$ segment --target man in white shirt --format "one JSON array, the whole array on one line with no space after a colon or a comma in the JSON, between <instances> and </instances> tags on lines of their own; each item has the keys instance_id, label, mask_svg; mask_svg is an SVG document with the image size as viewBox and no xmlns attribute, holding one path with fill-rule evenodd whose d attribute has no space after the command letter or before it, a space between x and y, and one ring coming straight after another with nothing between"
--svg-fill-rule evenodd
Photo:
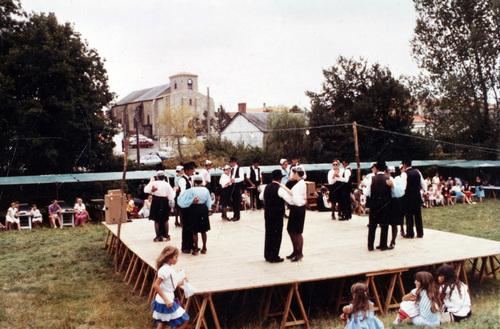
<instances>
[{"instance_id":1,"label":"man in white shirt","mask_svg":"<svg viewBox=\"0 0 500 329\"><path fill-rule=\"evenodd\" d=\"M202 177L203 181L203 186L207 187L208 188L210 192L214 192L211 189L211 174L213 171L212 165L212 161L211 161L207 159L204 163L204 168L202 168L197 171L200 176Z\"/></svg>"},{"instance_id":2,"label":"man in white shirt","mask_svg":"<svg viewBox=\"0 0 500 329\"><path fill-rule=\"evenodd\" d=\"M174 206L175 193L165 176L164 171L157 171L156 176L151 178L149 183L144 187L144 192L148 194L152 194L153 198L151 205L149 219L155 221L155 230L156 236L154 239L155 242L162 242L164 237L168 241L170 240L168 223L170 208Z\"/></svg>"},{"instance_id":3,"label":"man in white shirt","mask_svg":"<svg viewBox=\"0 0 500 329\"><path fill-rule=\"evenodd\" d=\"M304 173L303 180L305 180L307 179L307 175L303 166L302 167L299 160L299 156L295 155L293 157L292 155L291 162L292 162L289 168L289 178L291 178L292 174L292 169L297 166L301 166L302 169Z\"/></svg>"},{"instance_id":4,"label":"man in white shirt","mask_svg":"<svg viewBox=\"0 0 500 329\"><path fill-rule=\"evenodd\" d=\"M272 263L278 263L283 261L284 259L279 256L279 252L282 239L283 223L283 219L285 211L285 201L291 203L291 196L281 185L282 171L279 169L272 171L272 182L266 186L264 190L260 193L259 198L264 201L265 231L265 237L264 256L266 261Z\"/></svg>"},{"instance_id":5,"label":"man in white shirt","mask_svg":"<svg viewBox=\"0 0 500 329\"><path fill-rule=\"evenodd\" d=\"M336 206L340 202L341 198L342 187L342 183L340 180L340 164L339 160L335 159L332 163L332 169L328 172L327 177L328 184L329 190L329 200L331 204L331 211L332 209L331 215L332 221L336 218L335 214ZM340 209L340 204L339 207Z\"/></svg>"}]
</instances>

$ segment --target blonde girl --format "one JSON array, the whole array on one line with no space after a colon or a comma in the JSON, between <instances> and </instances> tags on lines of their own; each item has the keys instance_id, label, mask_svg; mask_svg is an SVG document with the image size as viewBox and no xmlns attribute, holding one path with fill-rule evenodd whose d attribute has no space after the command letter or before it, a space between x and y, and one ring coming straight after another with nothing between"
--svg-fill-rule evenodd
<instances>
[{"instance_id":1,"label":"blonde girl","mask_svg":"<svg viewBox=\"0 0 500 329\"><path fill-rule=\"evenodd\" d=\"M158 329L166 328L166 326L183 329L188 325L189 316L186 312L178 303L175 299L174 293L177 287L183 284L187 279L183 271L178 271L173 267L177 262L179 254L179 250L172 246L167 246L162 251L157 260L157 267L158 269L157 278L153 284L156 294L155 298L152 304L153 313L152 315Z\"/></svg>"}]
</instances>

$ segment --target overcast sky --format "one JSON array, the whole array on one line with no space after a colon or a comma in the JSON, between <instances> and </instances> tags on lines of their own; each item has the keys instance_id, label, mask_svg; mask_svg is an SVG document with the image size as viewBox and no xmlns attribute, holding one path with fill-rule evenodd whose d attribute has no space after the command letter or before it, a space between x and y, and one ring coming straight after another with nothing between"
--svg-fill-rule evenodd
<instances>
[{"instance_id":1,"label":"overcast sky","mask_svg":"<svg viewBox=\"0 0 500 329\"><path fill-rule=\"evenodd\" d=\"M418 69L411 55L410 42L415 24L415 12L411 0L236 0L84 0L21 0L24 9L28 11L54 12L61 22L71 22L75 28L105 60L111 90L120 98L135 90L167 83L170 75L183 71L199 74L199 90L205 94L207 85L217 107L222 104L228 111L236 111L238 102L246 102L249 107L260 107L264 104L309 107L309 99L304 95L306 90L319 91L323 80L322 69L332 66L338 56L363 57L371 63L376 62L389 67L395 75L417 73Z\"/></svg>"}]
</instances>

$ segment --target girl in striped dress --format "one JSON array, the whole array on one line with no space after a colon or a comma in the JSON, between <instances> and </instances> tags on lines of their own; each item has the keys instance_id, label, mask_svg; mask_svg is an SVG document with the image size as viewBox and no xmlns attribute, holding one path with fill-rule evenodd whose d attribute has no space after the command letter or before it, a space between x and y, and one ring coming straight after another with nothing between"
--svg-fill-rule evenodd
<instances>
[{"instance_id":1,"label":"girl in striped dress","mask_svg":"<svg viewBox=\"0 0 500 329\"><path fill-rule=\"evenodd\" d=\"M189 316L186 312L178 303L175 299L174 293L177 287L187 281L184 271L176 271L173 266L177 263L179 253L178 249L172 246L166 246L163 250L157 260L157 266L158 270L157 277L153 285L156 292L155 298L152 304L153 314L153 319L157 325L156 329L164 329L166 326L183 329L188 325Z\"/></svg>"},{"instance_id":2,"label":"girl in striped dress","mask_svg":"<svg viewBox=\"0 0 500 329\"><path fill-rule=\"evenodd\" d=\"M442 303L439 297L439 292L437 286L434 281L432 274L428 272L422 271L416 273L415 280L416 288L412 290L409 294L403 296L403 301L400 305L399 313L393 324L397 325L409 318L412 324L419 326L423 326L436 327L440 325L440 312Z\"/></svg>"}]
</instances>

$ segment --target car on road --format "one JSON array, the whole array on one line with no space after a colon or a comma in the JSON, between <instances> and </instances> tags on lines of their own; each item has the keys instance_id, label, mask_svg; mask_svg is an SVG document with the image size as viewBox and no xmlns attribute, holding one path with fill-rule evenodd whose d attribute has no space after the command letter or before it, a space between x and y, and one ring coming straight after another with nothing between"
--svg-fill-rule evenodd
<instances>
[{"instance_id":1,"label":"car on road","mask_svg":"<svg viewBox=\"0 0 500 329\"><path fill-rule=\"evenodd\" d=\"M149 148L154 146L154 142L152 139L140 134L139 135L139 143L137 143L137 140L136 136L131 136L129 139L129 143L130 147L135 148L137 147L137 144L139 144L139 148Z\"/></svg>"},{"instance_id":2,"label":"car on road","mask_svg":"<svg viewBox=\"0 0 500 329\"><path fill-rule=\"evenodd\" d=\"M140 159L140 164L147 165L154 165L162 163L162 159L157 155L153 153L149 154L146 154L141 156Z\"/></svg>"}]
</instances>

